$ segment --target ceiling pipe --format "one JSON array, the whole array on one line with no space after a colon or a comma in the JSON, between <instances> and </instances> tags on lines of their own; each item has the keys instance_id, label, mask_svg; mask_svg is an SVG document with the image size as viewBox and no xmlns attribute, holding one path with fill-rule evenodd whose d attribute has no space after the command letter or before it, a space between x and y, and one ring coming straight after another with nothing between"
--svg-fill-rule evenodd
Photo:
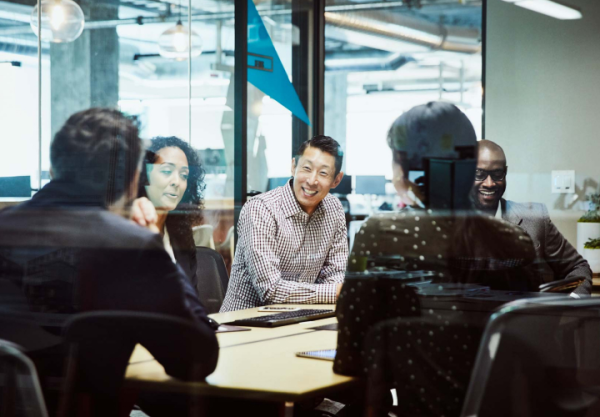
<instances>
[{"instance_id":1,"label":"ceiling pipe","mask_svg":"<svg viewBox=\"0 0 600 417\"><path fill-rule=\"evenodd\" d=\"M481 53L480 35L478 29L468 29L435 24L428 21L403 15L378 12L364 12L339 13L325 12L325 19L327 23L337 27L353 31L416 44L434 49L472 54Z\"/></svg>"},{"instance_id":2,"label":"ceiling pipe","mask_svg":"<svg viewBox=\"0 0 600 417\"><path fill-rule=\"evenodd\" d=\"M334 60L325 60L325 71L341 71L358 72L381 71L393 71L398 69L409 62L414 62L416 59L400 54L391 54L392 56L386 60L376 59L348 59L338 60L339 64Z\"/></svg>"},{"instance_id":3,"label":"ceiling pipe","mask_svg":"<svg viewBox=\"0 0 600 417\"><path fill-rule=\"evenodd\" d=\"M340 8L329 7L325 10L343 10L344 12L325 11L325 21L329 24L345 29L416 44L435 49L473 54L481 51L480 37L478 29L466 29L435 24L425 20L411 17L396 13L388 13L375 10L362 10L363 5L353 5ZM135 18L85 22L85 30L114 28L120 25L145 24L173 22L177 20L177 16L166 16L144 17L140 16ZM191 21L204 21L230 19L234 17L233 12L204 13L192 13ZM26 33L31 33L29 25L0 29L0 35L14 35ZM291 9L268 9L259 11L261 15L291 14ZM391 2L396 7L400 6L400 2ZM19 9L22 14L26 6Z\"/></svg>"}]
</instances>

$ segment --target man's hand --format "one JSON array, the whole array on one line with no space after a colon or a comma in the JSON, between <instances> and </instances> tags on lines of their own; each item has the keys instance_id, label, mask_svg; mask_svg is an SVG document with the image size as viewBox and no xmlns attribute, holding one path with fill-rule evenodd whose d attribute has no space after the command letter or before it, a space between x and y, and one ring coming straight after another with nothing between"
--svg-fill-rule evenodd
<instances>
[{"instance_id":1,"label":"man's hand","mask_svg":"<svg viewBox=\"0 0 600 417\"><path fill-rule=\"evenodd\" d=\"M132 220L139 225L147 228L155 233L160 233L157 224L158 216L155 208L151 201L144 197L142 197L135 200L134 201L131 208L131 220Z\"/></svg>"}]
</instances>

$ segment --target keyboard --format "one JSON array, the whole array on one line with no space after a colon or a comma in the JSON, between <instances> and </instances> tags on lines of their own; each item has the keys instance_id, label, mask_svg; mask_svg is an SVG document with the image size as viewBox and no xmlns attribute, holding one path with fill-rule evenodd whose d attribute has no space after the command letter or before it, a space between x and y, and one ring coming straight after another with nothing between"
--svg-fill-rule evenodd
<instances>
[{"instance_id":1,"label":"keyboard","mask_svg":"<svg viewBox=\"0 0 600 417\"><path fill-rule=\"evenodd\" d=\"M303 309L295 311L278 313L237 320L225 324L240 326L257 327L277 327L301 322L336 316L334 310L310 309Z\"/></svg>"}]
</instances>

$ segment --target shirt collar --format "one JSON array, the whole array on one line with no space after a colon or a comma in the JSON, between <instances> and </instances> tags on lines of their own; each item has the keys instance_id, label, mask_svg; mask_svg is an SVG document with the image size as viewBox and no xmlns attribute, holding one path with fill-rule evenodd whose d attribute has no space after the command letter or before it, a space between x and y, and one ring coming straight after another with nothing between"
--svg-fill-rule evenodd
<instances>
[{"instance_id":1,"label":"shirt collar","mask_svg":"<svg viewBox=\"0 0 600 417\"><path fill-rule=\"evenodd\" d=\"M296 199L294 194L293 185L293 178L288 181L288 183L283 187L282 194L282 201L283 199L282 209L286 217L290 217L301 213L307 216L308 215L302 208ZM323 201L321 201L312 216L318 213L321 213L324 209Z\"/></svg>"},{"instance_id":2,"label":"shirt collar","mask_svg":"<svg viewBox=\"0 0 600 417\"><path fill-rule=\"evenodd\" d=\"M503 217L503 211L501 202L499 202L498 205L497 210L494 217L498 219L502 219Z\"/></svg>"}]
</instances>

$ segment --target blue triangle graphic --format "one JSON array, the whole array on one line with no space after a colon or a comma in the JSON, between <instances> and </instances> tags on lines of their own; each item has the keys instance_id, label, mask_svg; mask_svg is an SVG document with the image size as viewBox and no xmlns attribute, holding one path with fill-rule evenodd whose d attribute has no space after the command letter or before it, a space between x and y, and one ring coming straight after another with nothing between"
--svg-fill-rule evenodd
<instances>
[{"instance_id":1,"label":"blue triangle graphic","mask_svg":"<svg viewBox=\"0 0 600 417\"><path fill-rule=\"evenodd\" d=\"M278 102L307 124L311 125L306 112L282 64L270 37L259 14L252 0L248 0L248 81L263 92Z\"/></svg>"}]
</instances>

